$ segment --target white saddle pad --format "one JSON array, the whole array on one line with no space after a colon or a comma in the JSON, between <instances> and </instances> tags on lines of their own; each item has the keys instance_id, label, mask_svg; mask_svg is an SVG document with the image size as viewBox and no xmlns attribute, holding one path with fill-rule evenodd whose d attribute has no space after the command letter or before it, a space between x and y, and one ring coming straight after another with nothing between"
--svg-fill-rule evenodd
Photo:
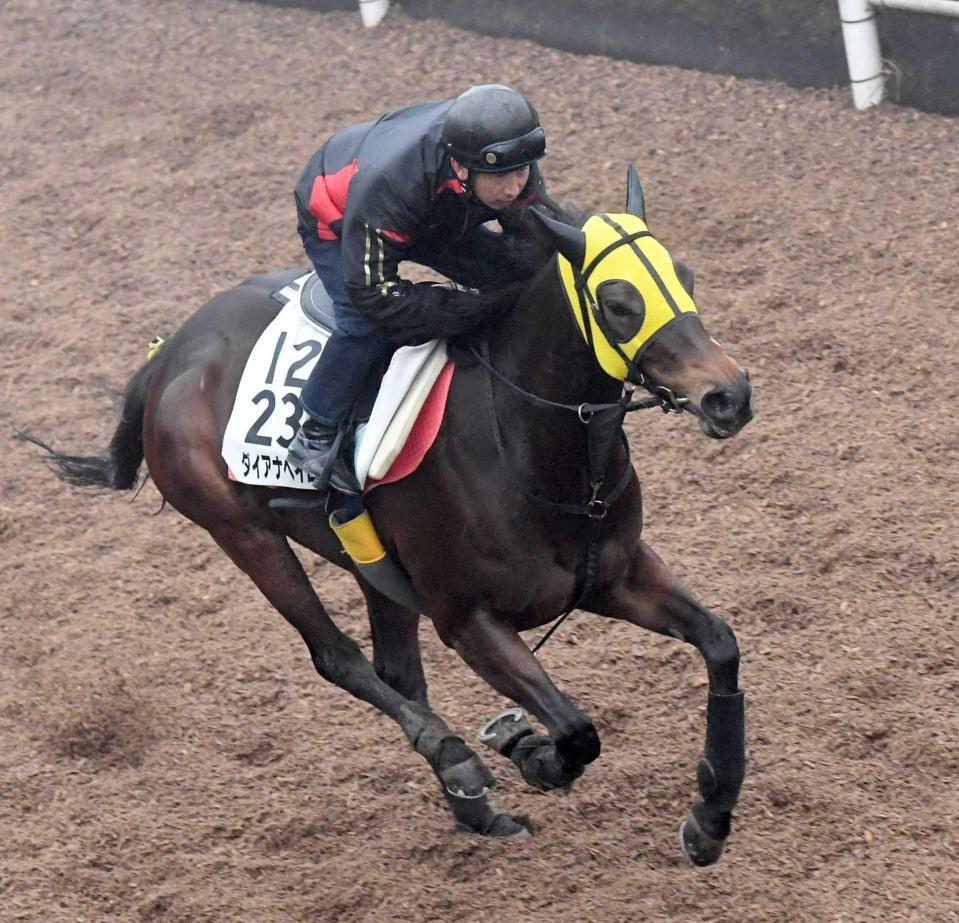
<instances>
[{"instance_id":1,"label":"white saddle pad","mask_svg":"<svg viewBox=\"0 0 959 923\"><path fill-rule=\"evenodd\" d=\"M253 347L241 378L224 436L221 453L232 479L248 484L313 489L303 472L287 459L287 450L304 415L299 395L329 338L330 331L304 316L299 299L310 274L296 279L277 295L289 299ZM383 379L369 421L358 429L354 459L359 484L384 476L402 448L418 414L447 358L445 341L434 340L416 347L398 348Z\"/></svg>"},{"instance_id":2,"label":"white saddle pad","mask_svg":"<svg viewBox=\"0 0 959 923\"><path fill-rule=\"evenodd\" d=\"M369 421L358 428L354 458L355 471L360 484L365 485L366 481L384 477L399 454L437 378L447 362L446 340L433 340L416 347L403 347L395 353L378 393Z\"/></svg>"}]
</instances>

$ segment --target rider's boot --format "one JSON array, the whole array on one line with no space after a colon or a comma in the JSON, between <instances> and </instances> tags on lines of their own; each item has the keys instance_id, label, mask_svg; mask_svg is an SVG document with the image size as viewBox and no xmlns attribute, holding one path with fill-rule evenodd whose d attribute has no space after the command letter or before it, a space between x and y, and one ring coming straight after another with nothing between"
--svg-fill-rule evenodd
<instances>
[{"instance_id":1,"label":"rider's boot","mask_svg":"<svg viewBox=\"0 0 959 923\"><path fill-rule=\"evenodd\" d=\"M363 493L351 465L339 451L343 440L338 440L338 427L327 425L307 416L288 448L289 459L304 471L318 490L325 491L329 485L342 493L355 495ZM335 459L331 461L332 453L336 453Z\"/></svg>"}]
</instances>

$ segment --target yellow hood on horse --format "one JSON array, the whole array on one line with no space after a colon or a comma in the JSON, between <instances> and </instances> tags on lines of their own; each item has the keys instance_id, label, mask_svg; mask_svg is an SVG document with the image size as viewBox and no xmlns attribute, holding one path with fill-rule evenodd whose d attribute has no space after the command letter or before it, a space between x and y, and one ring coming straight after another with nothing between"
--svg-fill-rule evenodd
<instances>
[{"instance_id":1,"label":"yellow hood on horse","mask_svg":"<svg viewBox=\"0 0 959 923\"><path fill-rule=\"evenodd\" d=\"M644 220L632 214L598 214L589 218L583 226L586 248L582 272L561 254L558 259L560 277L566 298L584 338L590 343L603 370L615 380L625 381L628 373L627 359L635 363L642 352L662 329L678 318L697 311L694 301L680 282L668 251L650 234ZM627 340L617 340L603 319L599 291L604 282L621 281L629 283L636 289L644 306L644 315L636 320L639 329Z\"/></svg>"}]
</instances>

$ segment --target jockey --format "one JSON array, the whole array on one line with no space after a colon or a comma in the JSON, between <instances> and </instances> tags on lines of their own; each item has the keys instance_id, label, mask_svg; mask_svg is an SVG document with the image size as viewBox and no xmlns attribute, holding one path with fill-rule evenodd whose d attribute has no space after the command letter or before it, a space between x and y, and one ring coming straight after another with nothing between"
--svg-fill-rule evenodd
<instances>
[{"instance_id":1,"label":"jockey","mask_svg":"<svg viewBox=\"0 0 959 923\"><path fill-rule=\"evenodd\" d=\"M455 99L424 103L391 111L375 121L351 126L333 135L310 160L295 189L299 233L311 261L333 302L337 325L300 396L307 416L289 447L289 457L319 486L339 430L348 421L354 399L375 367L382 366L401 344L466 333L489 319L489 304L476 292L452 286L410 282L398 276L398 264L405 259L428 266L461 286L477 290L514 280L520 270L507 259L504 235L483 226L495 218L508 230L524 207L546 195L537 160L547 153L546 139L536 111L523 94L502 85L474 86ZM332 486L347 493L359 493L352 465L338 457L332 467Z\"/></svg>"}]
</instances>

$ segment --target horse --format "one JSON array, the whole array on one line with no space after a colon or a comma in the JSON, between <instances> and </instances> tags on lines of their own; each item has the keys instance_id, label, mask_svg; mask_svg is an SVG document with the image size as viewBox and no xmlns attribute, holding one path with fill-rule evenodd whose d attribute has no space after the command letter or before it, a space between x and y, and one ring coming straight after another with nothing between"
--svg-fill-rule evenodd
<instances>
[{"instance_id":1,"label":"horse","mask_svg":"<svg viewBox=\"0 0 959 923\"><path fill-rule=\"evenodd\" d=\"M697 866L714 863L724 850L745 772L744 694L738 685L739 647L729 624L698 602L642 538L642 493L622 427L625 411L650 404L694 415L707 436L721 440L737 433L753 417L749 375L706 333L692 298L693 275L648 232L641 181L629 166L625 214L594 214L582 225L542 213L528 238L542 249L537 268L455 369L439 434L418 468L406 478L372 491L363 499L385 550L406 574L441 640L498 693L518 704L484 726L479 738L514 764L528 783L541 790L565 789L600 755L600 740L592 720L553 683L519 632L547 625L573 608L626 622L692 644L704 659L709 684L704 752L695 772L700 795L680 829L680 847ZM270 294L294 276L268 272L219 294L201 308L131 377L124 393L121 417L106 453L92 457L66 455L35 439L49 452L61 476L79 486L127 490L136 487L142 462L166 503L203 528L302 637L318 675L390 716L437 776L458 830L499 837L531 835L522 823L497 809L489 794L495 779L479 755L430 708L417 636L421 614L378 589L345 554L329 520L307 505L274 502L301 492L247 485L229 479L219 449L244 364L253 345L280 308ZM372 662L331 619L290 546L291 540L353 574L366 600L374 650ZM636 386L651 392L646 402L630 400ZM536 733L525 713L539 719L547 733Z\"/></svg>"}]
</instances>

